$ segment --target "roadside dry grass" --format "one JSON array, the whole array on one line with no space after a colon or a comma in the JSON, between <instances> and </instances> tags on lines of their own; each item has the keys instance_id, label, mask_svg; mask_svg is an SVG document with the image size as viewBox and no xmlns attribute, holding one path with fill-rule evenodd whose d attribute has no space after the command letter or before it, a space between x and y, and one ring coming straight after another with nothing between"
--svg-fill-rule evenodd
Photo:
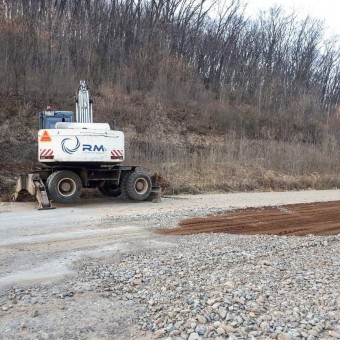
<instances>
[{"instance_id":1,"label":"roadside dry grass","mask_svg":"<svg viewBox=\"0 0 340 340\"><path fill-rule=\"evenodd\" d=\"M302 190L309 189L332 189L340 187L340 160L338 148L328 153L325 145L311 145L291 144L273 141L256 141L244 139L240 140L229 136L213 143L206 142L197 146L193 145L186 145L179 141L176 145L171 142L175 139L169 138L169 142L144 142L136 136L128 139L126 154L129 156L125 163L140 165L152 176L157 176L164 193L169 194L218 192ZM8 201L13 193L15 182L15 176L29 171L32 165L18 164L0 164L0 199Z\"/></svg>"},{"instance_id":2,"label":"roadside dry grass","mask_svg":"<svg viewBox=\"0 0 340 340\"><path fill-rule=\"evenodd\" d=\"M156 172L169 182L167 192L172 194L185 193L220 192L262 190L291 190L314 189L331 189L340 187L340 163L339 150L332 145L311 145L298 143L294 144L274 141L266 141L250 140L245 138L241 139L231 136L225 136L211 143L207 142L198 146L157 142L142 142L134 138L129 140L127 153L131 161L146 165L146 169L151 172Z\"/></svg>"}]
</instances>

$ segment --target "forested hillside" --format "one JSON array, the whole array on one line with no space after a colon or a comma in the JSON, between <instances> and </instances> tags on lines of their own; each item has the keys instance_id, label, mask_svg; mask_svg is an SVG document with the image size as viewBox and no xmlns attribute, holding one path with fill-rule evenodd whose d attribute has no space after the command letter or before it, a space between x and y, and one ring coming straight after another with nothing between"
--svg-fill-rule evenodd
<instances>
[{"instance_id":1,"label":"forested hillside","mask_svg":"<svg viewBox=\"0 0 340 340\"><path fill-rule=\"evenodd\" d=\"M151 171L157 172L168 180L172 191L280 189L335 187L340 183L338 174L340 169L339 146L340 108L340 59L339 40L325 36L325 26L316 19L308 17L303 18L279 8L260 13L256 19L247 17L244 4L237 0L226 0L224 7L205 0L0 0L0 80L1 98L0 147L3 170L8 163L34 164L36 151L36 113L47 105L60 109L73 109L75 91L81 79L86 79L92 89L96 121L111 122L115 119L119 128L126 131L130 161L142 163Z\"/></svg>"}]
</instances>

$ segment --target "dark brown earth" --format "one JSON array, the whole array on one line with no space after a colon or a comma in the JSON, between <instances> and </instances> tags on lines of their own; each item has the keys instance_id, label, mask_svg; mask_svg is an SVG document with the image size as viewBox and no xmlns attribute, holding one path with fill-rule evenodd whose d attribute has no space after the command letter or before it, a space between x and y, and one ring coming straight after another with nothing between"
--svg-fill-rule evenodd
<instances>
[{"instance_id":1,"label":"dark brown earth","mask_svg":"<svg viewBox=\"0 0 340 340\"><path fill-rule=\"evenodd\" d=\"M221 232L235 234L246 234L251 235L255 234L288 235L296 235L301 236L309 234L320 235L332 235L340 233L340 201L333 202L306 204L288 205L276 207L252 208L231 211L217 216L210 216L203 218L197 218L182 220L177 228L160 230L159 232L163 234L186 235L198 233L216 233Z\"/></svg>"}]
</instances>

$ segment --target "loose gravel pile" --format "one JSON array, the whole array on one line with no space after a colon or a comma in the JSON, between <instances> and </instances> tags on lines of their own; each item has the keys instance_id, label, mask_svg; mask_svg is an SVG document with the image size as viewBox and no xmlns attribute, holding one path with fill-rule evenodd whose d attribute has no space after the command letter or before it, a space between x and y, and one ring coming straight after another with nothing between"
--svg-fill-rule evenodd
<instances>
[{"instance_id":1,"label":"loose gravel pile","mask_svg":"<svg viewBox=\"0 0 340 340\"><path fill-rule=\"evenodd\" d=\"M183 237L169 237L170 241L178 243L174 248L155 250L137 254L128 254L117 259L100 263L88 260L80 266L79 280L97 292L106 292L107 299L129 301L143 308L137 321L140 330L160 338L182 338L191 340L203 338L213 338L246 339L250 338L271 339L311 339L340 338L339 328L340 286L340 236L316 237L311 235L305 237L241 236L222 234L201 234Z\"/></svg>"}]
</instances>

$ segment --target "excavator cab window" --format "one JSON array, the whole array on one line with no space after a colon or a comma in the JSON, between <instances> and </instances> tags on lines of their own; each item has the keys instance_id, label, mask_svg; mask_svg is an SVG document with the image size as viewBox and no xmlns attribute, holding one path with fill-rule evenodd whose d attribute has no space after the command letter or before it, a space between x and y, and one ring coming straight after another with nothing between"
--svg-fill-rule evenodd
<instances>
[{"instance_id":1,"label":"excavator cab window","mask_svg":"<svg viewBox=\"0 0 340 340\"><path fill-rule=\"evenodd\" d=\"M74 121L73 116L74 116L73 112L69 111L44 111L39 113L39 130L44 129L54 129L57 122L72 122Z\"/></svg>"}]
</instances>

